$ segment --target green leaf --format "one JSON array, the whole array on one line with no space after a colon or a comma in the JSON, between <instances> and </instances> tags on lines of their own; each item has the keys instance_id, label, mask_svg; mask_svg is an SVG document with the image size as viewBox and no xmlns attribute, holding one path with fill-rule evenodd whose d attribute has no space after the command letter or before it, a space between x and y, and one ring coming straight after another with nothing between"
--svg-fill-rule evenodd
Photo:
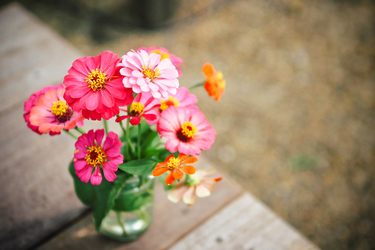
<instances>
[{"instance_id":1,"label":"green leaf","mask_svg":"<svg viewBox=\"0 0 375 250\"><path fill-rule=\"evenodd\" d=\"M153 147L154 141L157 139L159 139L159 135L157 131L155 131L151 130L148 134L146 138L142 138L141 149L143 151L149 147Z\"/></svg>"},{"instance_id":2,"label":"green leaf","mask_svg":"<svg viewBox=\"0 0 375 250\"><path fill-rule=\"evenodd\" d=\"M117 177L113 184L108 182L104 177L100 185L94 187L95 191L95 197L93 209L94 220L96 229L97 230L99 229L104 218L115 205L115 201L119 195L122 189L126 182L130 177L128 174L122 174Z\"/></svg>"},{"instance_id":3,"label":"green leaf","mask_svg":"<svg viewBox=\"0 0 375 250\"><path fill-rule=\"evenodd\" d=\"M134 160L118 165L118 168L127 173L135 175L150 175L155 166L157 162L154 158L155 157L148 157L138 160Z\"/></svg>"},{"instance_id":4,"label":"green leaf","mask_svg":"<svg viewBox=\"0 0 375 250\"><path fill-rule=\"evenodd\" d=\"M150 131L152 131L149 124L143 119L142 118L141 125L141 137L144 138L147 136ZM131 126L129 129L129 136L132 141L136 141L138 136L138 126Z\"/></svg>"},{"instance_id":5,"label":"green leaf","mask_svg":"<svg viewBox=\"0 0 375 250\"><path fill-rule=\"evenodd\" d=\"M160 149L151 148L143 151L142 152L142 157L147 158L145 157L150 157L154 156L155 158L155 155L158 160L158 162L161 162L157 156L158 156L158 154L164 150L165 150L164 148Z\"/></svg>"},{"instance_id":6,"label":"green leaf","mask_svg":"<svg viewBox=\"0 0 375 250\"><path fill-rule=\"evenodd\" d=\"M107 209L110 207L109 196L111 191L113 187L114 186L110 183L104 178L103 177L102 183L99 185L95 185L94 187L95 197L93 205L93 212L94 222L96 230L99 230L101 224L104 217L106 216L110 209Z\"/></svg>"},{"instance_id":7,"label":"green leaf","mask_svg":"<svg viewBox=\"0 0 375 250\"><path fill-rule=\"evenodd\" d=\"M74 184L77 197L86 205L92 206L95 225L96 229L99 229L103 219L113 207L116 199L121 191L122 188L130 176L126 173L122 174L118 174L116 180L112 183L108 182L104 177L100 185L93 185L90 183L85 183L80 180L76 174L75 171L73 162L71 162L69 166L69 171L74 180Z\"/></svg>"},{"instance_id":8,"label":"green leaf","mask_svg":"<svg viewBox=\"0 0 375 250\"><path fill-rule=\"evenodd\" d=\"M124 192L120 193L120 194L116 200L114 205L113 210L118 211L133 211L137 210L143 206L143 205L152 201L153 197L153 183L151 183L149 187L146 189L138 192L132 193L134 192ZM148 180L151 181L153 180Z\"/></svg>"},{"instance_id":9,"label":"green leaf","mask_svg":"<svg viewBox=\"0 0 375 250\"><path fill-rule=\"evenodd\" d=\"M95 197L94 189L93 185L90 184L92 183L85 183L81 181L75 172L74 164L72 160L69 166L69 171L74 181L74 185L76 194L77 196L83 204L91 206L93 205Z\"/></svg>"},{"instance_id":10,"label":"green leaf","mask_svg":"<svg viewBox=\"0 0 375 250\"><path fill-rule=\"evenodd\" d=\"M158 158L160 162L164 162L167 157L172 154L173 154L175 158L178 157L179 153L179 152L172 153L170 152L166 149L162 150L158 155L157 158Z\"/></svg>"}]
</instances>

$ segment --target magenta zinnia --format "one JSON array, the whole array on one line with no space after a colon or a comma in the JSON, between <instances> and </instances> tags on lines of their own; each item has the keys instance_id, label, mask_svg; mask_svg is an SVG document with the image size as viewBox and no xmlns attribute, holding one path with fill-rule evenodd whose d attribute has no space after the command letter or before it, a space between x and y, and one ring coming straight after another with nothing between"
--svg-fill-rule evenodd
<instances>
[{"instance_id":1,"label":"magenta zinnia","mask_svg":"<svg viewBox=\"0 0 375 250\"><path fill-rule=\"evenodd\" d=\"M166 149L173 153L178 151L183 154L190 155L199 155L202 149L206 150L210 149L215 139L216 132L207 121L204 114L197 109L184 108L180 107L170 107L161 113L157 128L160 135L168 139L165 145Z\"/></svg>"},{"instance_id":2,"label":"magenta zinnia","mask_svg":"<svg viewBox=\"0 0 375 250\"><path fill-rule=\"evenodd\" d=\"M30 110L28 117L32 129L40 134L50 133L52 135L59 133L63 129L72 129L77 126L79 127L83 126L83 122L84 118L80 112L74 112L67 104L63 97L65 90L61 84L57 86L52 86L42 90L41 92L37 92L35 96L37 99L35 103L30 100L25 103L25 110L26 112L26 107L30 107L30 105L33 105ZM25 116L26 121L27 116Z\"/></svg>"},{"instance_id":3,"label":"magenta zinnia","mask_svg":"<svg viewBox=\"0 0 375 250\"><path fill-rule=\"evenodd\" d=\"M146 122L150 125L157 123L158 119L159 119L160 113L159 109L160 105L158 99L153 98L153 96L148 92L144 93L142 93L138 94L133 103L131 104L130 109L130 113L127 115L123 116L119 116L116 120L116 122L119 122L127 118L130 118L130 123L133 125L138 125L140 122L142 117L145 118ZM120 110L127 112L127 110L123 109Z\"/></svg>"},{"instance_id":4,"label":"magenta zinnia","mask_svg":"<svg viewBox=\"0 0 375 250\"><path fill-rule=\"evenodd\" d=\"M102 143L104 136L104 130L100 129L95 132L91 130L87 133L80 136L75 144L76 148L73 161L76 173L81 180L86 183L91 179L91 184L98 185L102 182L102 172L106 180L110 182L114 181L117 177L115 173L118 169L118 165L123 163L123 156L120 149L122 145L121 141L118 139L118 135L112 132L108 133L105 141L102 146Z\"/></svg>"},{"instance_id":5,"label":"magenta zinnia","mask_svg":"<svg viewBox=\"0 0 375 250\"><path fill-rule=\"evenodd\" d=\"M125 89L122 83L122 77L119 73L118 64L119 60L118 56L110 51L106 51L95 57L86 57L80 58L73 62L73 66L69 69L68 74L64 79L64 84L66 87L66 91L64 97L70 106L76 111L82 111L83 116L87 119L100 120L103 118L107 120L119 113L119 106L125 106L130 104L133 98L131 89Z\"/></svg>"},{"instance_id":6,"label":"magenta zinnia","mask_svg":"<svg viewBox=\"0 0 375 250\"><path fill-rule=\"evenodd\" d=\"M123 83L126 88L131 88L135 93L150 92L154 98L167 98L171 94L176 94L177 90L179 86L178 75L176 68L168 58L161 59L161 55L153 53L149 55L144 49L139 51L131 51L122 57L122 62L120 72L124 77L123 79Z\"/></svg>"}]
</instances>

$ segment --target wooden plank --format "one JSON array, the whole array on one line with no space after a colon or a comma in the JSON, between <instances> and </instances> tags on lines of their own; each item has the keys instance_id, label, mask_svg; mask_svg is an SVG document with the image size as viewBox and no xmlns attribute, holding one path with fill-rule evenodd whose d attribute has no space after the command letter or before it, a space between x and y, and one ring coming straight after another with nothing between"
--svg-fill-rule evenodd
<instances>
[{"instance_id":1,"label":"wooden plank","mask_svg":"<svg viewBox=\"0 0 375 250\"><path fill-rule=\"evenodd\" d=\"M192 230L223 207L228 204L241 194L242 190L234 183L229 178L224 176L224 179L216 185L215 189L211 196L198 200L196 204L190 207L181 202L177 204L172 203L167 199L167 195L163 189L161 184L157 182L155 193L155 212L153 224L147 232L136 241L131 243L123 243L114 241L96 233L93 224L91 214L87 216L81 221L62 233L38 249L43 250L53 249L56 250L71 249L89 250L98 249L102 250L113 249L137 249L141 250L148 249L166 249ZM213 167L200 155L198 164L194 164L199 168L209 168Z\"/></svg>"},{"instance_id":2,"label":"wooden plank","mask_svg":"<svg viewBox=\"0 0 375 250\"><path fill-rule=\"evenodd\" d=\"M1 147L0 156L2 160L0 180L0 211L1 215L0 224L0 249L19 249L28 248L82 213L83 207L75 195L72 181L67 170L68 164L73 155L74 145L74 140L65 135L52 137L47 135L39 136L26 127L23 117L23 104L33 92L45 86L60 83L74 60L82 55L70 45L17 4L12 4L0 11L0 105L0 143Z\"/></svg>"},{"instance_id":3,"label":"wooden plank","mask_svg":"<svg viewBox=\"0 0 375 250\"><path fill-rule=\"evenodd\" d=\"M265 249L280 250L284 249L301 250L316 250L318 248L305 238L292 227L276 215L267 207L249 193L245 193L201 225L192 232L170 248L170 250L187 250L192 249L196 250L217 249L253 249L260 250Z\"/></svg>"},{"instance_id":4,"label":"wooden plank","mask_svg":"<svg viewBox=\"0 0 375 250\"><path fill-rule=\"evenodd\" d=\"M1 10L0 15L0 92L0 112L8 108L12 107L15 103L26 100L32 93L47 85L58 84L62 82L64 76L74 60L82 55L81 53L56 33L43 24L20 6L16 4L12 4Z\"/></svg>"}]
</instances>

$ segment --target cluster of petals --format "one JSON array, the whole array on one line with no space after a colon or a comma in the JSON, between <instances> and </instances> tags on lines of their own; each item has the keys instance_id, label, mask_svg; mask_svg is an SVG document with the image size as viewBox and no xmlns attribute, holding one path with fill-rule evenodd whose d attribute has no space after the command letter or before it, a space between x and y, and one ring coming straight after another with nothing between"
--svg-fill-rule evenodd
<instances>
[{"instance_id":1,"label":"cluster of petals","mask_svg":"<svg viewBox=\"0 0 375 250\"><path fill-rule=\"evenodd\" d=\"M202 150L206 150L210 149L215 140L216 132L212 125L208 123L203 113L196 108L195 109L179 107L171 107L162 112L157 126L157 130L161 137L167 138L165 146L166 149L173 153L178 151L183 154L196 156L200 154Z\"/></svg>"},{"instance_id":2,"label":"cluster of petals","mask_svg":"<svg viewBox=\"0 0 375 250\"><path fill-rule=\"evenodd\" d=\"M204 87L209 95L209 96L213 96L213 97L215 101L219 101L221 97L222 93L223 95L225 91L225 85L226 85L222 72L218 71L215 70L214 66L210 63L205 63L203 66L202 71L205 76L206 76L206 80L204 84Z\"/></svg>"},{"instance_id":3,"label":"cluster of petals","mask_svg":"<svg viewBox=\"0 0 375 250\"><path fill-rule=\"evenodd\" d=\"M199 170L193 175L189 176L189 180L186 180L177 184L168 195L168 199L173 202L176 203L182 199L184 203L188 205L192 205L196 203L198 197L202 198L205 197L210 196L215 186L216 182L220 181L223 178L213 178L209 176L215 170L211 171Z\"/></svg>"},{"instance_id":4,"label":"cluster of petals","mask_svg":"<svg viewBox=\"0 0 375 250\"><path fill-rule=\"evenodd\" d=\"M63 97L65 90L61 84L57 86L49 86L42 89L41 91L35 92L25 104L24 108L27 113L24 114L25 121L28 122L28 125L31 129L39 134L43 134L50 133L50 135L54 135L59 134L62 129L66 129L67 130L72 129L77 126L79 127L83 126L83 122L84 118L80 112L74 112L67 104Z\"/></svg>"},{"instance_id":5,"label":"cluster of petals","mask_svg":"<svg viewBox=\"0 0 375 250\"><path fill-rule=\"evenodd\" d=\"M134 101L130 107L130 111L128 115L116 117L116 122L119 122L125 119L130 118L130 122L132 125L136 125L140 123L142 116L146 121L150 125L157 123L160 116L160 112L159 110L160 104L159 100L154 98L149 92L144 92L146 93L141 93L137 95ZM126 112L128 111L124 109L119 109Z\"/></svg>"},{"instance_id":6,"label":"cluster of petals","mask_svg":"<svg viewBox=\"0 0 375 250\"><path fill-rule=\"evenodd\" d=\"M117 177L115 173L118 169L118 165L123 163L124 156L121 153L121 149L122 144L118 137L118 135L112 132L108 133L103 144L102 144L104 136L104 129L94 131L92 130L80 136L75 144L75 151L73 161L77 176L82 180L80 181L87 183L91 179L91 185L99 185L102 181L102 171L103 171L105 179L110 182L114 181Z\"/></svg>"},{"instance_id":7,"label":"cluster of petals","mask_svg":"<svg viewBox=\"0 0 375 250\"><path fill-rule=\"evenodd\" d=\"M173 184L175 180L180 180L184 177L183 172L190 175L195 173L196 171L195 167L191 165L184 165L187 164L191 164L197 162L198 160L196 157L182 154L178 154L180 155L176 158L172 155L168 156L165 161L156 165L155 168L152 173L155 177L159 176L163 174L168 171L170 171L165 180L166 185L171 185Z\"/></svg>"},{"instance_id":8,"label":"cluster of petals","mask_svg":"<svg viewBox=\"0 0 375 250\"><path fill-rule=\"evenodd\" d=\"M153 53L149 54L144 50L137 51L131 51L122 57L120 73L124 76L123 83L126 88L131 88L135 93L150 92L154 98L166 98L171 94L176 94L179 85L178 76L178 72L170 59L166 58L161 60L161 55Z\"/></svg>"},{"instance_id":9,"label":"cluster of petals","mask_svg":"<svg viewBox=\"0 0 375 250\"><path fill-rule=\"evenodd\" d=\"M65 77L63 82L66 88L64 98L75 111L82 111L83 116L87 119L100 120L103 118L107 120L120 112L118 107L129 105L133 99L132 91L124 87L122 83L122 77L119 73L119 68L118 64L120 60L118 56L110 51L106 51L95 57L83 57L74 61L72 66Z\"/></svg>"},{"instance_id":10,"label":"cluster of petals","mask_svg":"<svg viewBox=\"0 0 375 250\"><path fill-rule=\"evenodd\" d=\"M179 67L181 67L183 63L183 60L179 57L178 57L171 53L166 48L153 46L154 47L147 47L149 48L143 47L140 48L136 51L144 50L149 54L153 53L162 55L161 56L161 60L164 60L162 59L166 58L170 59L172 63L176 68L176 69L178 72L178 73L180 77L182 73Z\"/></svg>"},{"instance_id":11,"label":"cluster of petals","mask_svg":"<svg viewBox=\"0 0 375 250\"><path fill-rule=\"evenodd\" d=\"M180 87L179 89L178 87L177 93L174 95L169 96L167 99L160 99L160 105L161 103L160 110L161 112L168 108L173 106L176 107L185 107L189 108L194 106L194 104L198 102L197 98L194 94L190 94L188 89L184 87Z\"/></svg>"},{"instance_id":12,"label":"cluster of petals","mask_svg":"<svg viewBox=\"0 0 375 250\"><path fill-rule=\"evenodd\" d=\"M43 133L39 132L39 126L35 126L30 124L30 111L33 106L35 106L36 103L41 95L42 95L48 90L53 89L58 87L56 86L47 86L42 89L33 93L29 98L24 104L24 109L25 113L24 115L24 119L28 127L33 131L41 135ZM51 131L49 134L52 136L55 135L60 134L60 132L56 132L56 133Z\"/></svg>"}]
</instances>

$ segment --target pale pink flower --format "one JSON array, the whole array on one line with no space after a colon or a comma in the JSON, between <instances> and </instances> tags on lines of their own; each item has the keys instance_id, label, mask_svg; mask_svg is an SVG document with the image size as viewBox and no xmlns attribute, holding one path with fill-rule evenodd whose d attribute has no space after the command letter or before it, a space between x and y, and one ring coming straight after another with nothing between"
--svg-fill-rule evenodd
<instances>
[{"instance_id":1,"label":"pale pink flower","mask_svg":"<svg viewBox=\"0 0 375 250\"><path fill-rule=\"evenodd\" d=\"M161 112L168 108L172 106L177 107L192 107L195 103L199 102L194 94L190 94L188 89L184 87L180 87L179 89L178 87L177 93L174 95L169 96L167 99L160 99L160 105L161 103L160 110Z\"/></svg>"},{"instance_id":2,"label":"pale pink flower","mask_svg":"<svg viewBox=\"0 0 375 250\"><path fill-rule=\"evenodd\" d=\"M142 116L146 121L149 125L156 124L160 116L160 112L159 110L160 104L159 100L154 98L149 92L142 93L138 94L130 107L130 112L128 115L122 116L117 117L116 122L119 122L127 118L130 118L130 122L132 125L136 125L140 123ZM124 109L119 109L126 112L128 111Z\"/></svg>"},{"instance_id":3,"label":"pale pink flower","mask_svg":"<svg viewBox=\"0 0 375 250\"><path fill-rule=\"evenodd\" d=\"M136 51L144 50L149 54L153 53L162 55L161 56L161 60L164 60L162 59L166 58L170 59L172 63L176 68L178 72L178 73L180 77L182 73L180 69L178 68L182 66L183 60L179 57L178 57L171 53L166 48L153 46L154 47L147 47L149 48L143 47L140 48Z\"/></svg>"},{"instance_id":4,"label":"pale pink flower","mask_svg":"<svg viewBox=\"0 0 375 250\"><path fill-rule=\"evenodd\" d=\"M91 185L99 185L102 181L102 171L107 181L112 182L117 178L115 173L118 169L118 165L123 163L124 156L121 153L122 142L118 139L118 135L112 132L109 132L102 146L102 143L104 136L104 129L96 130L96 131L91 130L87 133L80 136L75 144L75 149L73 161L76 173L81 180L86 183L91 179Z\"/></svg>"},{"instance_id":5,"label":"pale pink flower","mask_svg":"<svg viewBox=\"0 0 375 250\"><path fill-rule=\"evenodd\" d=\"M120 112L119 107L129 105L133 99L132 91L124 87L122 83L122 77L119 72L118 62L120 61L118 56L110 51L106 51L95 57L84 57L76 59L64 79L64 84L66 87L66 91L64 97L70 106L76 111L82 111L83 116L87 119L100 120L103 118L107 120L116 115Z\"/></svg>"},{"instance_id":6,"label":"pale pink flower","mask_svg":"<svg viewBox=\"0 0 375 250\"><path fill-rule=\"evenodd\" d=\"M204 114L196 108L195 109L179 107L170 107L161 113L161 116L158 123L157 129L161 137L166 137L168 139L165 145L166 149L173 153L178 151L183 154L196 156L200 154L202 150L206 150L210 149L215 139L216 132L213 128L207 121Z\"/></svg>"},{"instance_id":7,"label":"pale pink flower","mask_svg":"<svg viewBox=\"0 0 375 250\"><path fill-rule=\"evenodd\" d=\"M80 112L74 112L67 104L63 97L65 91L64 86L61 85L50 88L38 97L38 98L34 105L30 108L29 119L30 125L37 127L38 132L42 134L49 133L59 133L63 129L69 130L75 128L76 126L80 127L83 126L83 122L84 118Z\"/></svg>"},{"instance_id":8,"label":"pale pink flower","mask_svg":"<svg viewBox=\"0 0 375 250\"><path fill-rule=\"evenodd\" d=\"M187 179L179 183L169 192L168 197L169 200L175 203L179 202L182 199L184 203L188 205L192 205L196 203L198 197L202 198L210 196L215 186L216 182L220 181L223 178L214 178L207 176L216 170L207 171L203 170L198 170L194 175L190 175Z\"/></svg>"},{"instance_id":9,"label":"pale pink flower","mask_svg":"<svg viewBox=\"0 0 375 250\"><path fill-rule=\"evenodd\" d=\"M178 73L175 67L170 60L166 58L161 61L161 55L153 53L149 55L144 49L139 51L131 51L122 57L120 73L124 76L123 83L126 88L131 88L135 93L150 92L154 98L166 98L171 94L176 94L179 83L178 78Z\"/></svg>"}]
</instances>

